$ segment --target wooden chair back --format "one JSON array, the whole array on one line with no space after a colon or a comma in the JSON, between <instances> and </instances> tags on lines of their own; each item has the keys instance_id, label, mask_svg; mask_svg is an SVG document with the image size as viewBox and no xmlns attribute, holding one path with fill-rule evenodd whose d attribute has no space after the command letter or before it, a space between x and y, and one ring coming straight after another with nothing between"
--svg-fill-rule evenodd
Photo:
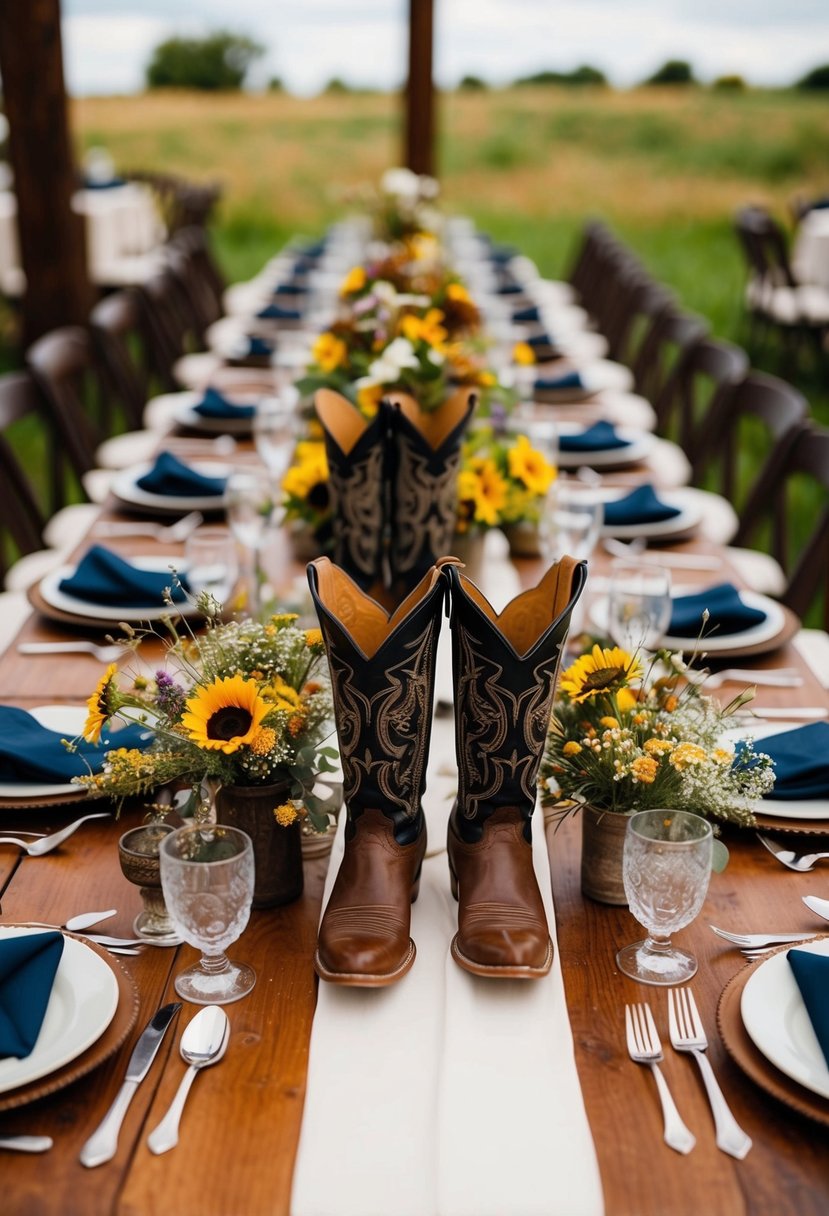
<instances>
[{"instance_id":1,"label":"wooden chair back","mask_svg":"<svg viewBox=\"0 0 829 1216\"><path fill-rule=\"evenodd\" d=\"M685 347L673 368L655 404L658 432L679 442L692 463L698 459L704 462L708 449L709 432L708 423L711 414L745 376L749 368L749 361L745 352L737 346L713 338L699 337Z\"/></svg>"},{"instance_id":2,"label":"wooden chair back","mask_svg":"<svg viewBox=\"0 0 829 1216\"><path fill-rule=\"evenodd\" d=\"M105 296L93 309L90 315L90 333L101 365L115 393L123 403L130 430L141 428L144 407L151 392L152 359L148 347L149 336L145 325L139 294L130 288Z\"/></svg>"}]
</instances>

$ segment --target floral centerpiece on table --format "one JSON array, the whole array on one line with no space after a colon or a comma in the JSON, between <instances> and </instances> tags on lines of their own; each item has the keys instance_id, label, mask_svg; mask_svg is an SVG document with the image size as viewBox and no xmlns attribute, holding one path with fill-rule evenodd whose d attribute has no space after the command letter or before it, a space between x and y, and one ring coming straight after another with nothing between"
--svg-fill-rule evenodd
<instances>
[{"instance_id":1,"label":"floral centerpiece on table","mask_svg":"<svg viewBox=\"0 0 829 1216\"><path fill-rule=\"evenodd\" d=\"M723 707L714 698L701 694L701 682L690 678L690 668L681 654L660 650L644 669L641 659L617 647L606 648L597 644L562 673L540 773L541 804L567 814L587 804L598 810L626 814L653 808L682 809L713 819L745 826L756 823L751 807L775 782L770 757L755 752L749 740L737 752L723 741L736 713L753 695L745 692Z\"/></svg>"},{"instance_id":2,"label":"floral centerpiece on table","mask_svg":"<svg viewBox=\"0 0 829 1216\"><path fill-rule=\"evenodd\" d=\"M163 784L178 780L192 785L197 803L202 782L228 786L260 786L288 782L291 795L272 811L278 824L287 826L306 813L316 830L324 830L330 823L322 801L312 792L319 773L332 772L336 751L321 745L333 730L331 691L321 632L298 628L295 614L276 614L264 623L250 619L219 623L220 605L207 593L196 601L208 619L205 633L174 638L168 648L168 663L150 679L140 675L128 680L111 663L90 697L83 738L95 742L112 717L145 724L155 737L146 751L119 748L108 752L102 772L75 779L93 791L119 798L146 794ZM124 644L134 649L144 635L133 632Z\"/></svg>"},{"instance_id":3,"label":"floral centerpiece on table","mask_svg":"<svg viewBox=\"0 0 829 1216\"><path fill-rule=\"evenodd\" d=\"M510 434L491 425L481 425L472 428L464 441L458 481L459 504L456 531L462 535L525 522L537 525L543 509L545 498L556 477L556 469L524 434Z\"/></svg>"},{"instance_id":4,"label":"floral centerpiece on table","mask_svg":"<svg viewBox=\"0 0 829 1216\"><path fill-rule=\"evenodd\" d=\"M443 219L436 205L440 190L439 183L432 176L417 174L406 167L388 169L382 176L376 197L371 208L375 235L379 240L394 241L420 233L433 233L439 230Z\"/></svg>"}]
</instances>

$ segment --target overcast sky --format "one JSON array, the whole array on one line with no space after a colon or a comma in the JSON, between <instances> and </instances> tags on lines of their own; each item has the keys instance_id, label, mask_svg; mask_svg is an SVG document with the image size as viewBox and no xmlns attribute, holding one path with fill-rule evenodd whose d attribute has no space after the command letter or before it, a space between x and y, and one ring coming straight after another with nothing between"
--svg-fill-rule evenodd
<instances>
[{"instance_id":1,"label":"overcast sky","mask_svg":"<svg viewBox=\"0 0 829 1216\"><path fill-rule=\"evenodd\" d=\"M688 58L702 80L736 71L755 84L787 84L820 62L829 61L829 0L436 0L436 74L439 84L450 87L465 73L479 74L497 84L545 67L566 70L587 62L601 68L615 84L627 85L642 79L668 58ZM407 0L99 0L63 0L64 55L68 85L73 94L132 92L142 87L144 66L155 43L172 34L199 34L221 27L251 34L268 47L267 59L258 66L254 85L278 74L293 92L315 93L334 75L358 85L393 87L403 78L406 50Z\"/></svg>"}]
</instances>

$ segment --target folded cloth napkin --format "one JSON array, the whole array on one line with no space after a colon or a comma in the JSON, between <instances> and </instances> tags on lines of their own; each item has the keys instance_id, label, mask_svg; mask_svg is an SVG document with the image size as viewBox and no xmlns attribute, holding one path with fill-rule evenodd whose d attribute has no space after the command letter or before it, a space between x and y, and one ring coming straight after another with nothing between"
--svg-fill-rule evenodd
<instances>
[{"instance_id":1,"label":"folded cloth napkin","mask_svg":"<svg viewBox=\"0 0 829 1216\"><path fill-rule=\"evenodd\" d=\"M95 605L138 608L162 608L165 602L164 589L170 587L170 596L175 604L186 599L187 581L185 575L178 575L178 585L173 585L173 575L167 571L140 569L103 546L95 545L90 548L78 564L73 574L60 582L59 589L67 594Z\"/></svg>"},{"instance_id":2,"label":"folded cloth napkin","mask_svg":"<svg viewBox=\"0 0 829 1216\"><path fill-rule=\"evenodd\" d=\"M242 343L240 353L236 356L243 359L252 357L259 358L270 357L273 353L275 348L274 343L267 339L257 335L247 335Z\"/></svg>"},{"instance_id":3,"label":"folded cloth napkin","mask_svg":"<svg viewBox=\"0 0 829 1216\"><path fill-rule=\"evenodd\" d=\"M500 296L518 295L523 294L524 290L523 286L516 282L509 282L501 285L497 288L497 294Z\"/></svg>"},{"instance_id":4,"label":"folded cloth napkin","mask_svg":"<svg viewBox=\"0 0 829 1216\"><path fill-rule=\"evenodd\" d=\"M218 420L247 419L253 418L256 408L252 405L245 405L234 403L214 388L208 386L201 401L193 407L195 413L205 418Z\"/></svg>"},{"instance_id":5,"label":"folded cloth napkin","mask_svg":"<svg viewBox=\"0 0 829 1216\"><path fill-rule=\"evenodd\" d=\"M534 392L556 392L571 389L583 390L587 387L578 371L571 371L555 377L535 379Z\"/></svg>"},{"instance_id":6,"label":"folded cloth napkin","mask_svg":"<svg viewBox=\"0 0 829 1216\"><path fill-rule=\"evenodd\" d=\"M514 311L512 315L512 321L517 324L530 323L539 323L541 320L540 310L536 305Z\"/></svg>"},{"instance_id":7,"label":"folded cloth napkin","mask_svg":"<svg viewBox=\"0 0 829 1216\"><path fill-rule=\"evenodd\" d=\"M794 800L817 798L829 798L829 723L817 722L764 738L758 745L760 750L773 759L775 772L775 784L772 790L764 797L769 800ZM829 1004L829 989L827 989L827 1004Z\"/></svg>"},{"instance_id":8,"label":"folded cloth napkin","mask_svg":"<svg viewBox=\"0 0 829 1216\"><path fill-rule=\"evenodd\" d=\"M829 957L801 949L792 949L787 952L787 958L801 993L802 998L827 1064L829 1065L829 995Z\"/></svg>"},{"instance_id":9,"label":"folded cloth napkin","mask_svg":"<svg viewBox=\"0 0 829 1216\"><path fill-rule=\"evenodd\" d=\"M90 179L84 179L83 188L86 190L105 190L122 187L126 184L125 179L118 177L114 177L105 181L98 181Z\"/></svg>"},{"instance_id":10,"label":"folded cloth napkin","mask_svg":"<svg viewBox=\"0 0 829 1216\"><path fill-rule=\"evenodd\" d=\"M152 737L146 728L137 724L124 727L114 734L107 731L99 744L78 740L71 752L62 744L67 734L47 729L26 711L15 707L1 706L0 711L0 780L7 783L44 782L66 784L74 777L98 771L103 767L105 753L115 745L131 749L142 749L148 746Z\"/></svg>"},{"instance_id":11,"label":"folded cloth napkin","mask_svg":"<svg viewBox=\"0 0 829 1216\"><path fill-rule=\"evenodd\" d=\"M282 296L293 296L305 294L307 289L306 286L293 282L285 282L277 285L273 290L272 294L277 297Z\"/></svg>"},{"instance_id":12,"label":"folded cloth napkin","mask_svg":"<svg viewBox=\"0 0 829 1216\"><path fill-rule=\"evenodd\" d=\"M224 494L226 486L226 478L210 477L200 473L180 460L170 452L163 451L158 455L152 468L136 482L137 486L147 492L164 496L185 497L220 497Z\"/></svg>"},{"instance_id":13,"label":"folded cloth napkin","mask_svg":"<svg viewBox=\"0 0 829 1216\"><path fill-rule=\"evenodd\" d=\"M299 309L288 308L274 303L270 303L256 313L257 319L298 321L302 318L302 313Z\"/></svg>"},{"instance_id":14,"label":"folded cloth napkin","mask_svg":"<svg viewBox=\"0 0 829 1216\"><path fill-rule=\"evenodd\" d=\"M64 948L64 938L60 932L48 932L22 935L0 939L0 1058L11 1057L24 1058L30 1055L37 1041L49 1001L55 977Z\"/></svg>"},{"instance_id":15,"label":"folded cloth napkin","mask_svg":"<svg viewBox=\"0 0 829 1216\"><path fill-rule=\"evenodd\" d=\"M679 509L664 502L660 499L650 483L645 483L623 497L604 503L604 524L614 526L630 526L662 521L675 517L681 513Z\"/></svg>"},{"instance_id":16,"label":"folded cloth napkin","mask_svg":"<svg viewBox=\"0 0 829 1216\"><path fill-rule=\"evenodd\" d=\"M563 434L559 436L559 449L563 452L590 452L603 450L624 448L630 445L631 441L622 438L617 434L614 424L604 421L599 421L592 426L580 432L572 434Z\"/></svg>"},{"instance_id":17,"label":"folded cloth napkin","mask_svg":"<svg viewBox=\"0 0 829 1216\"><path fill-rule=\"evenodd\" d=\"M672 601L672 614L667 632L670 636L696 638L703 627L702 614L706 608L710 614L705 627L706 636L715 631L718 637L742 632L766 620L766 614L762 610L750 607L743 602L738 591L732 584L722 583L695 594L675 597Z\"/></svg>"}]
</instances>

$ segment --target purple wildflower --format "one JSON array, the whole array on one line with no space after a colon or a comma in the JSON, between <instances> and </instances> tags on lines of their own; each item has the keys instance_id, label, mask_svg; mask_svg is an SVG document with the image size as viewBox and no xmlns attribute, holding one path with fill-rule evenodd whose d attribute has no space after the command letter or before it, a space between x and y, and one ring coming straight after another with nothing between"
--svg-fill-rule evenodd
<instances>
[{"instance_id":1,"label":"purple wildflower","mask_svg":"<svg viewBox=\"0 0 829 1216\"><path fill-rule=\"evenodd\" d=\"M159 709L170 718L175 718L183 711L186 698L185 690L164 670L157 670L156 675L156 683L157 687L156 700Z\"/></svg>"}]
</instances>

